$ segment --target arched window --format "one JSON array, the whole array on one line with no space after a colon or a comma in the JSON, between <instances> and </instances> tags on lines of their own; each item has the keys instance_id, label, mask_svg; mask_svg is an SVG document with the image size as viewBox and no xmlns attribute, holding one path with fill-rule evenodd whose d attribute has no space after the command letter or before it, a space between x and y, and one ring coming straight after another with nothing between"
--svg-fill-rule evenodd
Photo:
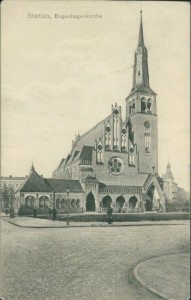
<instances>
[{"instance_id":1,"label":"arched window","mask_svg":"<svg viewBox=\"0 0 191 300\"><path fill-rule=\"evenodd\" d=\"M71 203L71 207L74 208L75 208L76 205L75 200L76 199L72 199Z\"/></svg>"},{"instance_id":2,"label":"arched window","mask_svg":"<svg viewBox=\"0 0 191 300\"><path fill-rule=\"evenodd\" d=\"M129 165L130 165L134 166L135 164L134 150L132 147L129 149Z\"/></svg>"},{"instance_id":3,"label":"arched window","mask_svg":"<svg viewBox=\"0 0 191 300\"><path fill-rule=\"evenodd\" d=\"M145 152L150 152L150 132L145 132L144 137L145 135Z\"/></svg>"},{"instance_id":4,"label":"arched window","mask_svg":"<svg viewBox=\"0 0 191 300\"><path fill-rule=\"evenodd\" d=\"M111 144L111 128L109 123L108 123L105 129L105 145L106 149L108 149L109 151Z\"/></svg>"},{"instance_id":5,"label":"arched window","mask_svg":"<svg viewBox=\"0 0 191 300\"><path fill-rule=\"evenodd\" d=\"M124 206L125 200L123 196L119 196L118 198L117 196L116 203L117 209L118 207L120 212L123 206Z\"/></svg>"},{"instance_id":6,"label":"arched window","mask_svg":"<svg viewBox=\"0 0 191 300\"><path fill-rule=\"evenodd\" d=\"M41 196L39 199L39 207L48 207L49 202L49 198L46 196Z\"/></svg>"},{"instance_id":7,"label":"arched window","mask_svg":"<svg viewBox=\"0 0 191 300\"><path fill-rule=\"evenodd\" d=\"M105 208L107 208L110 204L111 206L112 201L111 197L107 195L108 196L103 197L102 202L102 207Z\"/></svg>"},{"instance_id":8,"label":"arched window","mask_svg":"<svg viewBox=\"0 0 191 300\"><path fill-rule=\"evenodd\" d=\"M141 112L145 112L146 108L146 99L143 97L141 100Z\"/></svg>"},{"instance_id":9,"label":"arched window","mask_svg":"<svg viewBox=\"0 0 191 300\"><path fill-rule=\"evenodd\" d=\"M132 106L132 113L135 113L135 103L133 103Z\"/></svg>"},{"instance_id":10,"label":"arched window","mask_svg":"<svg viewBox=\"0 0 191 300\"><path fill-rule=\"evenodd\" d=\"M102 163L103 161L103 147L101 141L100 141L97 147L97 161L98 163Z\"/></svg>"},{"instance_id":11,"label":"arched window","mask_svg":"<svg viewBox=\"0 0 191 300\"><path fill-rule=\"evenodd\" d=\"M64 208L66 207L66 203L65 199L62 199L61 203L61 207Z\"/></svg>"},{"instance_id":12,"label":"arched window","mask_svg":"<svg viewBox=\"0 0 191 300\"><path fill-rule=\"evenodd\" d=\"M78 198L76 202L76 207L79 208L80 208L80 200Z\"/></svg>"},{"instance_id":13,"label":"arched window","mask_svg":"<svg viewBox=\"0 0 191 300\"><path fill-rule=\"evenodd\" d=\"M58 199L56 199L56 208L59 208L60 206L60 200Z\"/></svg>"},{"instance_id":14,"label":"arched window","mask_svg":"<svg viewBox=\"0 0 191 300\"><path fill-rule=\"evenodd\" d=\"M132 209L134 209L136 206L138 199L134 196L132 196L129 200L129 207Z\"/></svg>"},{"instance_id":15,"label":"arched window","mask_svg":"<svg viewBox=\"0 0 191 300\"><path fill-rule=\"evenodd\" d=\"M152 104L151 99L149 98L147 102L147 111L150 112L153 110L151 108Z\"/></svg>"},{"instance_id":16,"label":"arched window","mask_svg":"<svg viewBox=\"0 0 191 300\"><path fill-rule=\"evenodd\" d=\"M25 205L31 207L33 207L34 206L35 198L34 196L27 196L25 199Z\"/></svg>"}]
</instances>

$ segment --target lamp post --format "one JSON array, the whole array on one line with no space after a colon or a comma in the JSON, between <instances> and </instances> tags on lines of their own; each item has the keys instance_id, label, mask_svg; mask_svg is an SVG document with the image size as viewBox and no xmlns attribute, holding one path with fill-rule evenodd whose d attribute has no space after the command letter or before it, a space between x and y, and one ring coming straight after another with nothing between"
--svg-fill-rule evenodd
<instances>
[{"instance_id":1,"label":"lamp post","mask_svg":"<svg viewBox=\"0 0 191 300\"><path fill-rule=\"evenodd\" d=\"M69 196L70 190L71 190L69 186L67 184L66 188L67 198L67 225L69 225Z\"/></svg>"}]
</instances>

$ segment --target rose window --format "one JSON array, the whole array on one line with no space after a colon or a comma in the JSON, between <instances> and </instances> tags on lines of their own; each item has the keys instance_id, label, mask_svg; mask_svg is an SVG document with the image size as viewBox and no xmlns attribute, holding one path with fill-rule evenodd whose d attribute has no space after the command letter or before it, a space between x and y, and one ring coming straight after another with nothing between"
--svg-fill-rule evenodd
<instances>
[{"instance_id":1,"label":"rose window","mask_svg":"<svg viewBox=\"0 0 191 300\"><path fill-rule=\"evenodd\" d=\"M126 134L126 129L124 127L122 130L123 135L124 134Z\"/></svg>"},{"instance_id":2,"label":"rose window","mask_svg":"<svg viewBox=\"0 0 191 300\"><path fill-rule=\"evenodd\" d=\"M106 132L110 133L108 132L110 132L110 127L108 125L106 128Z\"/></svg>"},{"instance_id":3,"label":"rose window","mask_svg":"<svg viewBox=\"0 0 191 300\"><path fill-rule=\"evenodd\" d=\"M115 175L118 175L122 173L124 168L124 164L121 158L117 157L113 157L109 159L108 164L109 171Z\"/></svg>"}]
</instances>

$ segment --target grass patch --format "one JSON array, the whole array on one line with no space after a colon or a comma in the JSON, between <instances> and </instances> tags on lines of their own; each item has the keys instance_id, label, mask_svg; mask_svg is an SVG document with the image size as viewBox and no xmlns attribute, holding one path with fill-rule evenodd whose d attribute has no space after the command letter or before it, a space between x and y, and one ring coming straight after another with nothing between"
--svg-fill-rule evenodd
<instances>
[{"instance_id":1,"label":"grass patch","mask_svg":"<svg viewBox=\"0 0 191 300\"><path fill-rule=\"evenodd\" d=\"M190 218L190 214L188 213L139 213L141 214L136 213L128 214L119 213L117 214L113 214L113 222L130 222L151 221L160 221L181 220L189 220ZM106 222L107 220L107 214L90 214L92 215L84 214L72 214L74 215L69 215L69 221L74 222ZM64 221L66 222L66 218L67 218L66 214L61 214L63 215L57 215L57 220ZM38 218L48 219L51 217L45 216L38 216Z\"/></svg>"}]
</instances>

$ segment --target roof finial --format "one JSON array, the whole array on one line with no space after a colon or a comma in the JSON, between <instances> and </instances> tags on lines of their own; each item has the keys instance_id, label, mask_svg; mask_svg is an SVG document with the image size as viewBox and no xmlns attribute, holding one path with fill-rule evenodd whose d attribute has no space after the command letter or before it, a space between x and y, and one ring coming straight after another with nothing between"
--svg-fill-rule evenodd
<instances>
[{"instance_id":1,"label":"roof finial","mask_svg":"<svg viewBox=\"0 0 191 300\"><path fill-rule=\"evenodd\" d=\"M33 158L32 161L31 171L34 171Z\"/></svg>"}]
</instances>

